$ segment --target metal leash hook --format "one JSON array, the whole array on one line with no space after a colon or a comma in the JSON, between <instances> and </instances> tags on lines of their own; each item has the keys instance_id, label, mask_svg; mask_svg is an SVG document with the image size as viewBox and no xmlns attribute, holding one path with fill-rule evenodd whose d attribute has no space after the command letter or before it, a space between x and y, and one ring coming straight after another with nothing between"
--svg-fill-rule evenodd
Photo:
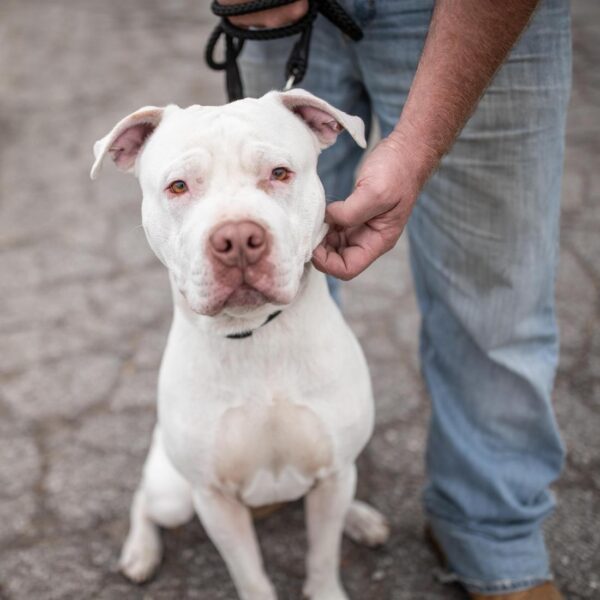
<instances>
[{"instance_id":1,"label":"metal leash hook","mask_svg":"<svg viewBox=\"0 0 600 600\"><path fill-rule=\"evenodd\" d=\"M293 74L291 75L290 75L285 84L282 91L286 92L292 89L295 84L295 75Z\"/></svg>"},{"instance_id":2,"label":"metal leash hook","mask_svg":"<svg viewBox=\"0 0 600 600\"><path fill-rule=\"evenodd\" d=\"M308 11L304 16L294 23L277 28L267 29L246 29L235 26L228 19L229 17L250 14L290 4L296 0L250 0L241 4L222 6L217 0L213 0L211 9L221 20L210 36L205 49L205 59L209 67L215 70L225 70L228 95L230 102L244 97L243 84L237 63L237 59L242 50L245 40L271 40L301 34L294 45L286 66L286 74L287 80L283 91L287 91L302 81L308 67L309 50L313 24L319 12L322 14L352 40L359 41L363 35L360 28L336 0L309 0ZM222 34L225 38L225 59L219 63L214 56L217 43Z\"/></svg>"}]
</instances>

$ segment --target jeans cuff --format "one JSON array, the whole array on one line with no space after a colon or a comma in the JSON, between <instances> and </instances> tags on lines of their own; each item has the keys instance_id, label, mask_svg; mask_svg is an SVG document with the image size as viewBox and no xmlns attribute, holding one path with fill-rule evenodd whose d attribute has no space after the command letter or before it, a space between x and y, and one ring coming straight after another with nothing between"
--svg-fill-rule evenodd
<instances>
[{"instance_id":1,"label":"jeans cuff","mask_svg":"<svg viewBox=\"0 0 600 600\"><path fill-rule=\"evenodd\" d=\"M435 538L445 555L448 565L447 569L436 573L437 579L444 583L458 582L469 591L485 595L512 592L531 588L553 579L548 564L548 558L541 529L537 528L527 535L509 536L503 537L481 532L469 527L462 527L430 514L428 518Z\"/></svg>"},{"instance_id":2,"label":"jeans cuff","mask_svg":"<svg viewBox=\"0 0 600 600\"><path fill-rule=\"evenodd\" d=\"M460 576L456 573L447 569L438 569L434 572L434 576L441 584L447 584L458 583L470 592L485 595L494 595L525 590L529 589L553 580L553 576L549 573L546 577L540 578L535 576L512 580L513 579L503 579L495 581L481 581Z\"/></svg>"}]
</instances>

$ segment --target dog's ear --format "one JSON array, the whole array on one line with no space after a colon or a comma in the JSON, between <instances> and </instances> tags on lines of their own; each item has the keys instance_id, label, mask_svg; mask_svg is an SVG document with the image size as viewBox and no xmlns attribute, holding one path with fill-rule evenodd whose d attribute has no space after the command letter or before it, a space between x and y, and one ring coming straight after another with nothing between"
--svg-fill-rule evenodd
<instances>
[{"instance_id":1,"label":"dog's ear","mask_svg":"<svg viewBox=\"0 0 600 600\"><path fill-rule=\"evenodd\" d=\"M129 115L117 123L107 135L95 143L93 148L95 160L90 173L92 179L96 178L106 154L110 154L117 168L125 172L132 172L138 155L143 145L159 124L163 116L164 107L146 106Z\"/></svg>"},{"instance_id":2,"label":"dog's ear","mask_svg":"<svg viewBox=\"0 0 600 600\"><path fill-rule=\"evenodd\" d=\"M331 146L342 131L347 130L359 146L366 148L364 124L361 118L349 115L310 93L301 89L294 89L287 92L273 92L280 100L284 106L301 118L317 137L322 149Z\"/></svg>"}]
</instances>

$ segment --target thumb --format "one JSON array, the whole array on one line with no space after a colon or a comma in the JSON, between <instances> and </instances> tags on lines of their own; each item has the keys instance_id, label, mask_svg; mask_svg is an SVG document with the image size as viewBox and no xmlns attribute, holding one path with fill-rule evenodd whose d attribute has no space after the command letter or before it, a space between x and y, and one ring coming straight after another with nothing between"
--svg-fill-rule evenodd
<instances>
[{"instance_id":1,"label":"thumb","mask_svg":"<svg viewBox=\"0 0 600 600\"><path fill-rule=\"evenodd\" d=\"M340 201L334 202L328 205L326 213L326 222L330 224L345 227L354 227L365 223L382 212L382 210L377 201L377 194L366 185L359 184L345 201Z\"/></svg>"}]
</instances>

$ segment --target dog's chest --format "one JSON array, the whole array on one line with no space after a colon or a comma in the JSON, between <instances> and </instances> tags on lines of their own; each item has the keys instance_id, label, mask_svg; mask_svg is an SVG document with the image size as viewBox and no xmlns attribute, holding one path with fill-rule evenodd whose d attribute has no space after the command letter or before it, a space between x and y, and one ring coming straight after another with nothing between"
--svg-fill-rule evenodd
<instances>
[{"instance_id":1,"label":"dog's chest","mask_svg":"<svg viewBox=\"0 0 600 600\"><path fill-rule=\"evenodd\" d=\"M321 421L309 407L293 403L285 399L278 398L269 403L259 404L251 403L228 409L221 417L217 431L215 450L215 469L218 480L226 487L239 493L247 504L254 506L280 501L291 500L301 496L312 486L317 477L331 467L333 460L333 452L331 440Z\"/></svg>"}]
</instances>

